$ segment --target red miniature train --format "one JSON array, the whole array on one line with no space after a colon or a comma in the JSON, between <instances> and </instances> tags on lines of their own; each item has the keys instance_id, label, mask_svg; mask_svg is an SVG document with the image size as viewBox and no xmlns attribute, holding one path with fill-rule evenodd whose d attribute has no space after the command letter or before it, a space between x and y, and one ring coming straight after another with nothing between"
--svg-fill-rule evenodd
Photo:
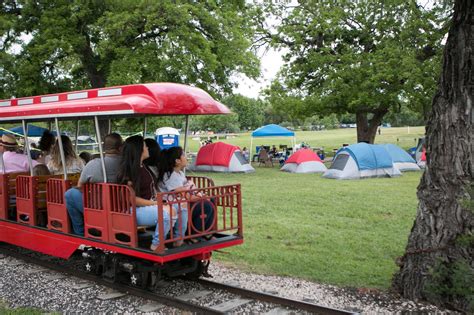
<instances>
[{"instance_id":1,"label":"red miniature train","mask_svg":"<svg viewBox=\"0 0 474 315\"><path fill-rule=\"evenodd\" d=\"M81 237L71 233L71 223L67 212L64 195L65 191L77 183L79 174L33 176L32 169L30 173L12 173L0 174L0 241L68 260L76 252L82 252L86 269L112 280L119 280L145 287L152 287L164 276L171 277L181 275L197 277L206 273L208 264L213 251L243 243L241 192L240 185L215 186L211 179L204 177L192 177L197 187L194 191L166 193L164 202L162 193L158 193L157 198L160 235L159 249L154 252L149 249L151 232L145 227L140 227L136 224L134 191L129 186L108 183L86 184L83 190L85 236ZM94 119L96 128L100 154L103 162L99 122L105 119L132 117L144 117L146 127L146 117L160 115L186 115L186 134L189 115L227 114L229 110L200 89L179 84L167 83L150 83L80 91L0 101L0 121L7 123L21 122L27 136L28 123L36 121L55 122L57 134L61 134L58 121ZM177 248L168 248L177 238L172 235L167 240L163 234L163 210L165 201L170 206L187 204L190 218L192 212L201 207L190 207L190 195L201 195L202 202L211 201L214 208L214 223L205 230L197 230L190 219L187 231L182 240L200 240ZM28 140L25 135L25 152L29 155ZM205 236L212 236L208 241Z\"/></svg>"}]
</instances>

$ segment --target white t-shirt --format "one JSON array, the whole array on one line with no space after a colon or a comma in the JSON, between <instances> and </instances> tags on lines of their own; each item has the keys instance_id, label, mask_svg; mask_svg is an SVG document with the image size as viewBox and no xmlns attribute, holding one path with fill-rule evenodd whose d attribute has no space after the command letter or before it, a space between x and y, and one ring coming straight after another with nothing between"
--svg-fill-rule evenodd
<instances>
[{"instance_id":1,"label":"white t-shirt","mask_svg":"<svg viewBox=\"0 0 474 315\"><path fill-rule=\"evenodd\" d=\"M171 174L165 173L162 181L159 182L159 187L160 191L165 192L169 192L174 190L180 187L186 186L187 184L187 180L185 175L183 171L173 171Z\"/></svg>"}]
</instances>

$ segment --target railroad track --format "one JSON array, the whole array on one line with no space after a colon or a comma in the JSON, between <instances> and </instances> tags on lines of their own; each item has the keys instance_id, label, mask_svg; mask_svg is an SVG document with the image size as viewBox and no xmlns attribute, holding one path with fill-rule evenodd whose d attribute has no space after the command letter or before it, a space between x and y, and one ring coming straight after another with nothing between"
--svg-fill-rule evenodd
<instances>
[{"instance_id":1,"label":"railroad track","mask_svg":"<svg viewBox=\"0 0 474 315\"><path fill-rule=\"evenodd\" d=\"M155 292L149 291L123 284L109 282L98 276L84 272L80 272L76 269L36 257L0 246L0 253L49 270L69 275L83 280L92 282L120 292L152 301L172 307L200 314L224 314L233 312L238 310L238 308L256 302L270 304L268 314L303 313L326 314L353 314L355 313L301 301L289 299L271 294L249 290L238 287L216 282L201 279L193 282L198 284L204 288L203 290L194 291L179 297L175 297ZM209 296L213 293L211 290L223 291L227 294L235 295L219 305L205 306L200 303L199 298Z\"/></svg>"}]
</instances>

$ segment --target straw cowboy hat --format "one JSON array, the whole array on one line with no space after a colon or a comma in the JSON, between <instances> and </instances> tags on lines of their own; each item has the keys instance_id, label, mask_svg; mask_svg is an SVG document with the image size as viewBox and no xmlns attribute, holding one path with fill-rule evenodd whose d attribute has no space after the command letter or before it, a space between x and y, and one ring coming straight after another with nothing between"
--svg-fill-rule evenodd
<instances>
[{"instance_id":1,"label":"straw cowboy hat","mask_svg":"<svg viewBox=\"0 0 474 315\"><path fill-rule=\"evenodd\" d=\"M6 147L15 147L17 146L17 142L15 137L13 135L9 134L3 134L0 141L0 144Z\"/></svg>"}]
</instances>

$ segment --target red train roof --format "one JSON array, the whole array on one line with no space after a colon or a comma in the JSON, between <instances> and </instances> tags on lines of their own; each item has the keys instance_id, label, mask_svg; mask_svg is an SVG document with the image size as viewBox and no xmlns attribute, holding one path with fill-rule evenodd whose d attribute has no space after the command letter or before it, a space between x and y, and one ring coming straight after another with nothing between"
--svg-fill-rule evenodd
<instances>
[{"instance_id":1,"label":"red train roof","mask_svg":"<svg viewBox=\"0 0 474 315\"><path fill-rule=\"evenodd\" d=\"M33 120L68 117L73 119L81 117L102 116L145 115L205 115L230 113L229 108L215 100L207 93L199 88L173 83L150 83L148 84L139 84L69 92L62 93L5 100L0 100L0 121L16 121L24 119Z\"/></svg>"}]
</instances>

